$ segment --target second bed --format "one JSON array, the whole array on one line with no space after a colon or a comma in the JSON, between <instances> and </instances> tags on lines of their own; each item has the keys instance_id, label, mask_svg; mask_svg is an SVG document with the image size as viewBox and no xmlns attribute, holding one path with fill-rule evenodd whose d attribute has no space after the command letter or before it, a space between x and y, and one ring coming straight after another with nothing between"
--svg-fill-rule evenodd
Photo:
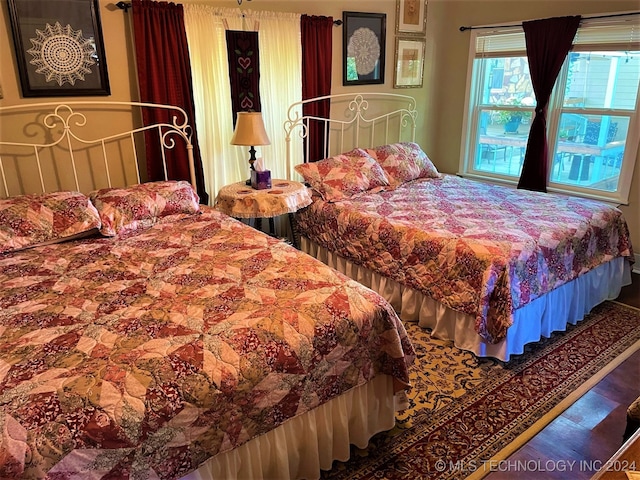
<instances>
[{"instance_id":1,"label":"second bed","mask_svg":"<svg viewBox=\"0 0 640 480\"><path fill-rule=\"evenodd\" d=\"M435 337L453 341L456 346L476 354L505 360L524 351L524 346L580 320L598 303L617 297L622 286L629 283L633 253L626 222L620 210L604 203L570 196L527 191L441 174L420 147L411 141L400 141L373 147L349 149L319 161L300 164L296 168L315 192L313 204L297 213L297 228L303 250L377 291L390 301L403 320L413 320L430 329ZM340 124L341 131L349 130L345 125L366 124L366 109L356 109L349 122ZM415 121L415 110L411 107L390 113L402 116L408 125ZM377 140L370 138L358 143L369 145ZM384 114L377 117L386 123Z\"/></svg>"}]
</instances>

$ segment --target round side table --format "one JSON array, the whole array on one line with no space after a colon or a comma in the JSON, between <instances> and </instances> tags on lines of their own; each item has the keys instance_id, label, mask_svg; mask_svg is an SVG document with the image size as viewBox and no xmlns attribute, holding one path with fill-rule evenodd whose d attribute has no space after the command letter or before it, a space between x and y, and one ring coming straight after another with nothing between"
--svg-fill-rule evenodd
<instances>
[{"instance_id":1,"label":"round side table","mask_svg":"<svg viewBox=\"0 0 640 480\"><path fill-rule=\"evenodd\" d=\"M272 188L259 190L247 186L245 181L239 182L222 187L218 193L215 203L215 208L226 214L235 218L256 219L256 228L260 230L262 218L269 218L270 233L274 235L274 217L288 214L294 246L299 249L299 244L295 228L294 212L311 204L311 192L304 184L295 181L276 179L272 179Z\"/></svg>"}]
</instances>

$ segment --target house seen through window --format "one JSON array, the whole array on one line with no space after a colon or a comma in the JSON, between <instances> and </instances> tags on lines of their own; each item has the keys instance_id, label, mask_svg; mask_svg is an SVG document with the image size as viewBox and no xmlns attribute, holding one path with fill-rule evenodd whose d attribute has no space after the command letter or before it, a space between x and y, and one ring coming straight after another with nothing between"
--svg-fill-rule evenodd
<instances>
[{"instance_id":1,"label":"house seen through window","mask_svg":"<svg viewBox=\"0 0 640 480\"><path fill-rule=\"evenodd\" d=\"M639 142L637 104L640 81L640 34L632 25L638 21L637 15L627 18L582 21L570 52L557 79L547 112L548 172L547 188L551 191L558 191L589 196L622 203L627 202ZM530 77L524 34L521 26L472 31L472 69L465 131L466 145L461 160L461 174L516 183L520 176L536 101Z\"/></svg>"}]
</instances>

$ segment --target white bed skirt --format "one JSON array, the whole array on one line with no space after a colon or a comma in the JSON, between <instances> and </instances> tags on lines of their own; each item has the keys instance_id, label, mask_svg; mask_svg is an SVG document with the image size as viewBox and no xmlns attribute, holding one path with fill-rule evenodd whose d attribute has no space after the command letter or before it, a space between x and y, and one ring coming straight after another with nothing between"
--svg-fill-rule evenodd
<instances>
[{"instance_id":1,"label":"white bed skirt","mask_svg":"<svg viewBox=\"0 0 640 480\"><path fill-rule=\"evenodd\" d=\"M496 344L487 344L475 331L475 321L473 316L455 311L421 293L351 262L302 237L300 242L302 250L378 293L388 300L404 321L417 321L420 326L431 329L433 337L451 341L459 348L470 351L481 357L493 357L507 362L511 355L523 353L525 344L547 337L554 331L565 331L568 323L575 324L597 305L606 300L616 299L623 285L631 284L631 270L628 260L617 258L536 299L514 313L514 323L507 331L507 338Z\"/></svg>"},{"instance_id":2,"label":"white bed skirt","mask_svg":"<svg viewBox=\"0 0 640 480\"><path fill-rule=\"evenodd\" d=\"M394 397L392 376L379 375L366 384L355 388L309 412L290 419L275 429L250 441L231 451L216 455L203 464L199 469L185 476L183 480L241 480L275 479L279 480L296 479L318 479L322 470L330 470L334 460L345 461L350 457L350 443L364 449L372 436L379 432L391 429L395 424L395 411L407 407L401 403L405 396Z\"/></svg>"}]
</instances>

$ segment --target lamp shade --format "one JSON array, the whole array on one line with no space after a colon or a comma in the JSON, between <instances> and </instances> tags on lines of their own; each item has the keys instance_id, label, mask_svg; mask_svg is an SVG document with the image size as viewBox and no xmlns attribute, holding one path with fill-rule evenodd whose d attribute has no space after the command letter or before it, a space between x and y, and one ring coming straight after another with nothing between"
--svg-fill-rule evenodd
<instances>
[{"instance_id":1,"label":"lamp shade","mask_svg":"<svg viewBox=\"0 0 640 480\"><path fill-rule=\"evenodd\" d=\"M237 119L234 133L230 143L233 145L251 146L262 145L269 145L270 141L266 132L261 112L244 112L237 112Z\"/></svg>"}]
</instances>

